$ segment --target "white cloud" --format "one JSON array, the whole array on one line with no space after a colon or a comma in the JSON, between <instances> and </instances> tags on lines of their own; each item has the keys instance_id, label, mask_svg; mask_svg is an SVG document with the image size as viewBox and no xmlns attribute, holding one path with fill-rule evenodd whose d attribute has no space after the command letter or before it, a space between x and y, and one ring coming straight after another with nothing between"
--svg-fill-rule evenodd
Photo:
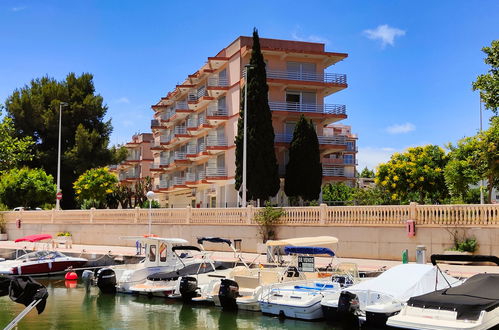
<instances>
[{"instance_id":1,"label":"white cloud","mask_svg":"<svg viewBox=\"0 0 499 330\"><path fill-rule=\"evenodd\" d=\"M16 12L21 11L27 9L27 6L22 6L18 7L15 7L11 8L11 11Z\"/></svg>"},{"instance_id":2,"label":"white cloud","mask_svg":"<svg viewBox=\"0 0 499 330\"><path fill-rule=\"evenodd\" d=\"M395 124L390 126L386 128L386 131L391 134L403 134L408 133L415 130L416 128L414 124L408 122L404 124Z\"/></svg>"},{"instance_id":3,"label":"white cloud","mask_svg":"<svg viewBox=\"0 0 499 330\"><path fill-rule=\"evenodd\" d=\"M368 29L363 31L367 38L374 40L380 40L382 43L382 48L388 44L392 46L394 45L395 37L405 36L406 31L397 28L391 27L386 24L383 25L379 25L376 29Z\"/></svg>"},{"instance_id":4,"label":"white cloud","mask_svg":"<svg viewBox=\"0 0 499 330\"><path fill-rule=\"evenodd\" d=\"M294 32L291 33L292 40L293 39L297 41L303 41L320 43L329 44L330 41L326 38L318 35L302 35L300 26L297 26Z\"/></svg>"},{"instance_id":5,"label":"white cloud","mask_svg":"<svg viewBox=\"0 0 499 330\"><path fill-rule=\"evenodd\" d=\"M388 161L393 153L396 152L396 149L387 147L360 147L357 156L358 164L357 169L359 172L366 167L372 170L376 168L378 164L383 163Z\"/></svg>"},{"instance_id":6,"label":"white cloud","mask_svg":"<svg viewBox=\"0 0 499 330\"><path fill-rule=\"evenodd\" d=\"M125 97L122 97L118 99L114 102L117 103L123 103L128 104L130 103L129 99Z\"/></svg>"}]
</instances>

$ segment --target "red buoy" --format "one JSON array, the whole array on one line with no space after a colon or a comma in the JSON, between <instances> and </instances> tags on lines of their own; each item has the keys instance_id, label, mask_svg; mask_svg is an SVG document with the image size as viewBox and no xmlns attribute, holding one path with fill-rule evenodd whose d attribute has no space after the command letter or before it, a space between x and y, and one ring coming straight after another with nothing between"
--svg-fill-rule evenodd
<instances>
[{"instance_id":1,"label":"red buoy","mask_svg":"<svg viewBox=\"0 0 499 330\"><path fill-rule=\"evenodd\" d=\"M77 280L78 278L78 274L77 276L76 272L70 271L72 272L67 272L65 275L65 279L68 280Z\"/></svg>"}]
</instances>

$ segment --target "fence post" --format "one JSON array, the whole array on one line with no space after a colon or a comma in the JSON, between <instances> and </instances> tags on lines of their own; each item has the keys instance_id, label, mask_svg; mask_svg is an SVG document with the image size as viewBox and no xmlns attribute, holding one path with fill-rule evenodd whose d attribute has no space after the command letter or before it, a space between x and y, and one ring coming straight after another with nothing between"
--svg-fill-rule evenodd
<instances>
[{"instance_id":1,"label":"fence post","mask_svg":"<svg viewBox=\"0 0 499 330\"><path fill-rule=\"evenodd\" d=\"M51 223L55 223L54 222L55 209L53 207L51 214Z\"/></svg>"},{"instance_id":2,"label":"fence post","mask_svg":"<svg viewBox=\"0 0 499 330\"><path fill-rule=\"evenodd\" d=\"M409 206L409 220L414 220L417 224L417 207L418 203L416 202L411 202Z\"/></svg>"},{"instance_id":3,"label":"fence post","mask_svg":"<svg viewBox=\"0 0 499 330\"><path fill-rule=\"evenodd\" d=\"M94 217L94 213L95 209L93 206L90 210L90 223L93 223Z\"/></svg>"},{"instance_id":4,"label":"fence post","mask_svg":"<svg viewBox=\"0 0 499 330\"><path fill-rule=\"evenodd\" d=\"M140 207L136 206L135 209L134 219L134 223L138 223L140 212Z\"/></svg>"},{"instance_id":5,"label":"fence post","mask_svg":"<svg viewBox=\"0 0 499 330\"><path fill-rule=\"evenodd\" d=\"M186 224L190 224L191 220L192 210L190 205L187 205L186 210Z\"/></svg>"},{"instance_id":6,"label":"fence post","mask_svg":"<svg viewBox=\"0 0 499 330\"><path fill-rule=\"evenodd\" d=\"M251 224L254 214L254 212L253 205L248 205L247 207L247 211L246 216L247 214L246 222L247 224Z\"/></svg>"},{"instance_id":7,"label":"fence post","mask_svg":"<svg viewBox=\"0 0 499 330\"><path fill-rule=\"evenodd\" d=\"M323 225L326 223L327 211L327 204L321 203L323 204L320 204L319 214L320 216L319 222L322 226Z\"/></svg>"}]
</instances>

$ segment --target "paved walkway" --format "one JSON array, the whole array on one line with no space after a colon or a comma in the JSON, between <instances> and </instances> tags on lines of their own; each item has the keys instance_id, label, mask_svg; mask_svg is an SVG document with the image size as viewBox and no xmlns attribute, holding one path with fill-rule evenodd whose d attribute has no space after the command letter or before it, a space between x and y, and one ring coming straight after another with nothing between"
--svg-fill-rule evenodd
<instances>
[{"instance_id":1,"label":"paved walkway","mask_svg":"<svg viewBox=\"0 0 499 330\"><path fill-rule=\"evenodd\" d=\"M125 256L136 256L136 247L113 246L73 244L72 248L61 247L57 248L58 251L72 253L81 253L101 255L107 254ZM440 268L447 271L452 275L458 277L469 277L475 274L484 272L493 273L499 273L499 266L463 265L439 264ZM343 258L335 258L332 265L342 262L348 262L357 264L360 271L374 271L383 268L389 268L401 263L401 260L385 260L365 259ZM12 250L25 248L31 250L35 247L34 243L25 242L15 243L12 241L0 241L0 250L4 249L8 249ZM242 253L242 257L246 263L266 264L266 256L254 253ZM212 256L213 260L230 262L238 260L233 252L226 252L214 251ZM315 257L316 266L323 267L327 265L331 262L331 258L321 257ZM36 249L43 249L48 243L36 243Z\"/></svg>"}]
</instances>

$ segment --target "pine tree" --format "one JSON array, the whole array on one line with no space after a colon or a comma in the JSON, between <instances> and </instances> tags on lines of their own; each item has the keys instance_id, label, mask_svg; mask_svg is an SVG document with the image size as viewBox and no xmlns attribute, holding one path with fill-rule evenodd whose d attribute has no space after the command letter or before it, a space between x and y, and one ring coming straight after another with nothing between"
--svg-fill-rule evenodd
<instances>
[{"instance_id":1,"label":"pine tree","mask_svg":"<svg viewBox=\"0 0 499 330\"><path fill-rule=\"evenodd\" d=\"M320 161L320 152L318 139L312 121L309 121L302 115L295 128L289 151L289 161L286 166L285 181L285 192L288 197L300 197L304 200L310 201L318 199L321 191L322 175L322 167Z\"/></svg>"},{"instance_id":2,"label":"pine tree","mask_svg":"<svg viewBox=\"0 0 499 330\"><path fill-rule=\"evenodd\" d=\"M274 148L274 132L272 124L272 116L268 101L268 89L264 59L261 52L259 39L257 30L254 28L253 37L253 43L250 64L254 67L249 69L247 78L248 88L247 111L248 111L247 122L247 128L248 132L247 141L247 196L248 200L254 200L259 199L264 201L277 194L280 184L278 173L278 166ZM243 156L244 114L244 93L241 93L241 104L240 117L238 123L238 134L235 141L236 147L236 190L240 189L242 182Z\"/></svg>"}]
</instances>

